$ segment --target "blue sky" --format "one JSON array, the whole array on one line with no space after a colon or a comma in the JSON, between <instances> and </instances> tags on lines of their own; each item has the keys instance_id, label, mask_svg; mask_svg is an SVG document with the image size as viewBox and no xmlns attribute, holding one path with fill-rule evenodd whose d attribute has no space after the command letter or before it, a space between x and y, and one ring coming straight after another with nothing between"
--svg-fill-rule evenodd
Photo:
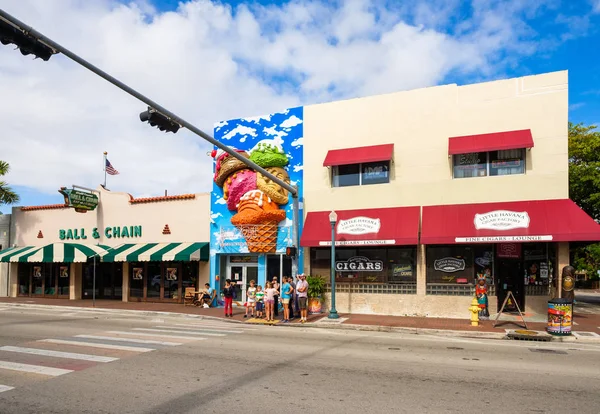
<instances>
[{"instance_id":1,"label":"blue sky","mask_svg":"<svg viewBox=\"0 0 600 414\"><path fill-rule=\"evenodd\" d=\"M324 1L231 1L227 2L156 0L73 2L48 3L42 0L21 0L3 8L210 133L218 120L263 114L301 105L450 83L464 84L569 69L569 116L571 121L600 124L600 32L600 0L533 0L497 1L492 0ZM2 45L0 49L0 90L13 99L0 101L0 121L4 127L2 159L11 163L12 172L5 178L21 196L20 205L61 203L58 187L73 184L95 187L102 181L102 151L108 151L110 161L122 174L108 179L109 188L139 196L208 191L210 187L211 164L206 143L184 130L173 136L160 133L139 122L136 115L146 107L59 55L47 62L33 61ZM10 212L10 206L0 206L0 212Z\"/></svg>"}]
</instances>

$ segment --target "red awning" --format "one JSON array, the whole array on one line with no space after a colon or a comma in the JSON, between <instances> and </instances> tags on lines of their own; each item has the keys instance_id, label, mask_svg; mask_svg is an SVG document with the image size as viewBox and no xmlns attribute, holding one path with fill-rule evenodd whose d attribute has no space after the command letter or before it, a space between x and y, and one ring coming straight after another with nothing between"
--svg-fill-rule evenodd
<instances>
[{"instance_id":1,"label":"red awning","mask_svg":"<svg viewBox=\"0 0 600 414\"><path fill-rule=\"evenodd\" d=\"M449 138L449 153L450 155L492 151L531 148L534 146L533 138L530 129L522 130L473 135L453 137Z\"/></svg>"},{"instance_id":2,"label":"red awning","mask_svg":"<svg viewBox=\"0 0 600 414\"><path fill-rule=\"evenodd\" d=\"M383 144L385 145L368 146L333 150L329 150L323 164L324 167L375 162L388 161L392 159L393 155L394 144Z\"/></svg>"},{"instance_id":3,"label":"red awning","mask_svg":"<svg viewBox=\"0 0 600 414\"><path fill-rule=\"evenodd\" d=\"M453 205L423 207L421 233L421 244L429 244L520 242L553 241L600 241L600 225L569 199L550 200Z\"/></svg>"},{"instance_id":4,"label":"red awning","mask_svg":"<svg viewBox=\"0 0 600 414\"><path fill-rule=\"evenodd\" d=\"M418 245L418 239L420 207L399 207L397 208L387 208L356 210L346 210L336 211L338 218L336 229L336 245L345 246L409 245ZM329 221L329 211L308 212L303 228L300 245L304 247L331 246L331 225Z\"/></svg>"}]
</instances>

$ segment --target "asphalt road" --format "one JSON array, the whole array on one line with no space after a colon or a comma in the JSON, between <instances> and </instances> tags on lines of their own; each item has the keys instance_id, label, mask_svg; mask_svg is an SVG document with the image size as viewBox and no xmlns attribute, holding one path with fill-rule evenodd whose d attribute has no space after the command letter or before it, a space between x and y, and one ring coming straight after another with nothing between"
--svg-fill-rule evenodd
<instances>
[{"instance_id":1,"label":"asphalt road","mask_svg":"<svg viewBox=\"0 0 600 414\"><path fill-rule=\"evenodd\" d=\"M600 406L600 344L523 342L305 328L236 325L231 323L178 317L158 318L103 314L85 311L1 309L0 314L0 413L266 413L435 413L440 412L597 413Z\"/></svg>"}]
</instances>

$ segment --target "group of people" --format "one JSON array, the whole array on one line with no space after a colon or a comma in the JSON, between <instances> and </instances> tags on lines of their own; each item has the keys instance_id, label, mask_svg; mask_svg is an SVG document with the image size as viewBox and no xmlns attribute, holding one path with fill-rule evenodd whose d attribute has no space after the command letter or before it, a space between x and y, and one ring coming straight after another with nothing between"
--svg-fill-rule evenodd
<instances>
[{"instance_id":1,"label":"group of people","mask_svg":"<svg viewBox=\"0 0 600 414\"><path fill-rule=\"evenodd\" d=\"M281 302L283 309L283 323L288 323L293 319L295 314L300 316L300 322L304 324L307 320L308 283L304 274L299 274L296 281L291 277L283 276L281 285L275 276L271 282L267 281L264 289L253 280L249 281L249 286L246 291L247 297L245 318L249 316L264 319L268 322L273 322L275 317L279 317L279 305ZM232 305L235 293L234 283L229 279L227 279L223 291L225 306L225 317L232 317Z\"/></svg>"}]
</instances>

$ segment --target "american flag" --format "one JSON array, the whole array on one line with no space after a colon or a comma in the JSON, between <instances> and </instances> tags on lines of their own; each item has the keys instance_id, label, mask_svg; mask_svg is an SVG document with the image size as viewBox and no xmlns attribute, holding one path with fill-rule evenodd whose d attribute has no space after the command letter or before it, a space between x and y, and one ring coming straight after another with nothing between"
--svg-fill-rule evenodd
<instances>
[{"instance_id":1,"label":"american flag","mask_svg":"<svg viewBox=\"0 0 600 414\"><path fill-rule=\"evenodd\" d=\"M119 173L112 165L109 161L110 160L106 159L106 163L105 168L106 172L110 175L118 175Z\"/></svg>"}]
</instances>

